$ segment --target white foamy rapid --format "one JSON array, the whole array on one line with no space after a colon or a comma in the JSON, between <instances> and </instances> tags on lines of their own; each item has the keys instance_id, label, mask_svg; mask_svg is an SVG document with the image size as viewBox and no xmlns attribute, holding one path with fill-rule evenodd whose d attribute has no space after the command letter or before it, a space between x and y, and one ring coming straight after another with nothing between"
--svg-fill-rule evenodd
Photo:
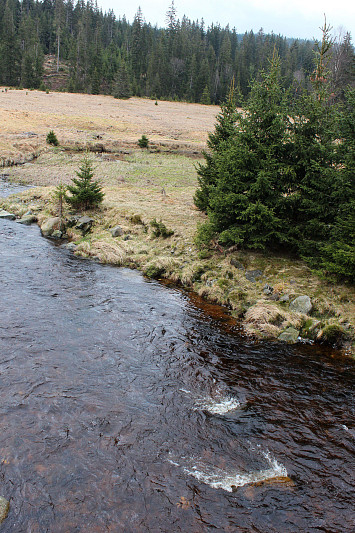
<instances>
[{"instance_id":1,"label":"white foamy rapid","mask_svg":"<svg viewBox=\"0 0 355 533\"><path fill-rule=\"evenodd\" d=\"M345 425L340 426L348 433L353 437L355 438L355 430L353 429L351 429Z\"/></svg>"},{"instance_id":2,"label":"white foamy rapid","mask_svg":"<svg viewBox=\"0 0 355 533\"><path fill-rule=\"evenodd\" d=\"M245 473L241 473L235 470L229 471L228 472L216 467L204 464L202 461L191 459L191 466L182 466L185 473L194 477L199 481L204 483L216 489L222 489L229 492L233 492L234 487L240 487L251 483L255 483L281 477L287 477L287 469L275 459L271 457L269 452L263 453L269 464L268 468L256 471ZM169 460L171 464L178 465L176 461Z\"/></svg>"},{"instance_id":3,"label":"white foamy rapid","mask_svg":"<svg viewBox=\"0 0 355 533\"><path fill-rule=\"evenodd\" d=\"M212 398L206 398L197 400L196 403L195 410L203 410L207 411L212 414L217 414L222 415L239 408L242 404L235 398L227 397L225 398L214 399Z\"/></svg>"}]
</instances>

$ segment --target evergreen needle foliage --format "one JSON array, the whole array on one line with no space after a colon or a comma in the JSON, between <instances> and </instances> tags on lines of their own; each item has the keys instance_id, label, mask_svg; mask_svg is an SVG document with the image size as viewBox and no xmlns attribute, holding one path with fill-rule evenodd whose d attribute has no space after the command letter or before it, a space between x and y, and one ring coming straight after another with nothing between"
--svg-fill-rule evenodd
<instances>
[{"instance_id":1,"label":"evergreen needle foliage","mask_svg":"<svg viewBox=\"0 0 355 533\"><path fill-rule=\"evenodd\" d=\"M204 154L205 162L198 167L199 186L195 196L195 205L208 214L209 221L199 229L196 241L203 246L212 236L225 245L238 245L245 248L264 250L285 250L303 257L312 266L353 280L355 273L355 187L354 172L355 90L348 88L343 106L336 104L330 90L328 65L331 60L328 56L331 49L330 28L324 23L323 39L316 51L316 66L311 81L313 90L301 92L296 100L283 87L280 58L274 50L268 69L261 72L260 79L253 82L248 100L243 114L237 112L233 88L218 117L215 131L208 139L208 152Z\"/></svg>"},{"instance_id":2,"label":"evergreen needle foliage","mask_svg":"<svg viewBox=\"0 0 355 533\"><path fill-rule=\"evenodd\" d=\"M142 135L142 137L138 140L138 144L140 148L148 148L149 143L149 139L144 135Z\"/></svg>"},{"instance_id":3,"label":"evergreen needle foliage","mask_svg":"<svg viewBox=\"0 0 355 533\"><path fill-rule=\"evenodd\" d=\"M83 162L78 171L76 171L77 177L72 179L73 184L66 187L71 196L66 195L66 202L76 209L86 210L92 208L98 207L103 200L104 194L98 180L93 181L94 173L92 162L86 157Z\"/></svg>"},{"instance_id":4,"label":"evergreen needle foliage","mask_svg":"<svg viewBox=\"0 0 355 533\"><path fill-rule=\"evenodd\" d=\"M174 233L174 231L167 228L164 223L160 220L160 221L155 220L157 219L153 219L150 223L154 237L161 237L166 238L172 236Z\"/></svg>"},{"instance_id":5,"label":"evergreen needle foliage","mask_svg":"<svg viewBox=\"0 0 355 533\"><path fill-rule=\"evenodd\" d=\"M46 140L47 144L51 144L55 146L58 146L59 143L57 138L56 135L53 130L50 130L48 134L47 135Z\"/></svg>"}]
</instances>

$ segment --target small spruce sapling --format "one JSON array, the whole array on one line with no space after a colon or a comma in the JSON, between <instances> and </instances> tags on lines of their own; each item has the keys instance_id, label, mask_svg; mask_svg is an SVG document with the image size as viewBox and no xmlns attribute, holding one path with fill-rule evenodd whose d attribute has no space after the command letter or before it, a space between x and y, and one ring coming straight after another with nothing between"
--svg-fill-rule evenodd
<instances>
[{"instance_id":1,"label":"small spruce sapling","mask_svg":"<svg viewBox=\"0 0 355 533\"><path fill-rule=\"evenodd\" d=\"M102 188L98 180L93 180L94 172L92 163L86 156L78 171L76 171L77 177L72 179L73 185L68 185L67 189L72 196L66 196L66 202L76 209L80 209L85 210L97 207L102 203L104 196Z\"/></svg>"},{"instance_id":2,"label":"small spruce sapling","mask_svg":"<svg viewBox=\"0 0 355 533\"><path fill-rule=\"evenodd\" d=\"M57 138L56 135L53 130L50 130L48 134L47 135L46 140L47 144L51 144L55 146L58 146L59 143Z\"/></svg>"},{"instance_id":3,"label":"small spruce sapling","mask_svg":"<svg viewBox=\"0 0 355 533\"><path fill-rule=\"evenodd\" d=\"M149 140L145 135L141 135L143 136L138 140L138 144L140 148L148 148Z\"/></svg>"}]
</instances>

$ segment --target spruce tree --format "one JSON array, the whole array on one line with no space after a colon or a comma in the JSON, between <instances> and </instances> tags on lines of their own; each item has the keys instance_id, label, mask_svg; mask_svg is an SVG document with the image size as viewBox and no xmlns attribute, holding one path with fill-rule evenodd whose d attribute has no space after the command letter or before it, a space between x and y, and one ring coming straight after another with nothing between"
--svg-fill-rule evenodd
<instances>
[{"instance_id":1,"label":"spruce tree","mask_svg":"<svg viewBox=\"0 0 355 533\"><path fill-rule=\"evenodd\" d=\"M196 206L203 211L208 211L210 191L214 186L216 182L216 172L215 165L217 154L224 151L226 144L235 133L236 122L240 116L237 111L236 107L234 83L232 82L226 101L222 103L221 110L216 119L215 131L209 134L207 142L208 150L202 153L205 159L205 164L198 164L197 169L199 186L195 194L194 201Z\"/></svg>"},{"instance_id":2,"label":"spruce tree","mask_svg":"<svg viewBox=\"0 0 355 533\"><path fill-rule=\"evenodd\" d=\"M244 114L238 113L235 108L226 108L227 113L221 114L216 125L215 133L209 137L210 152L206 157L206 164L199 167L199 188L195 197L195 203L200 208L207 208L210 223L214 231L219 233L219 241L224 244L239 244L245 247L256 249L279 246L285 239L283 232L285 210L284 206L285 192L284 186L285 178L290 170L285 159L289 138L289 120L287 112L286 97L280 81L280 60L275 51L268 70L262 73L261 80L254 82Z\"/></svg>"},{"instance_id":3,"label":"spruce tree","mask_svg":"<svg viewBox=\"0 0 355 533\"><path fill-rule=\"evenodd\" d=\"M98 180L93 181L94 172L92 163L86 156L78 171L76 171L77 177L72 179L73 184L68 186L67 188L71 195L66 197L66 202L76 209L86 210L91 208L98 207L103 200L104 194Z\"/></svg>"},{"instance_id":4,"label":"spruce tree","mask_svg":"<svg viewBox=\"0 0 355 533\"><path fill-rule=\"evenodd\" d=\"M334 194L334 187L338 174L337 170L338 158L336 139L336 107L332 102L330 90L330 75L328 67L331 51L330 27L324 24L322 42L318 43L316 51L316 66L311 78L312 90L308 92L304 92L296 102L293 111L293 121L290 128L292 139L292 144L289 156L293 171L292 180L289 185L288 203L289 215L292 220L289 234L295 248L306 259L315 263L319 255L321 246L329 240L331 228L337 212L338 206Z\"/></svg>"},{"instance_id":5,"label":"spruce tree","mask_svg":"<svg viewBox=\"0 0 355 533\"><path fill-rule=\"evenodd\" d=\"M321 267L326 272L355 281L355 161L355 88L348 87L345 93L345 101L342 105L339 114L339 137L341 141L336 144L339 158L335 179L332 189L333 202L337 207L334 220L329 230L330 235L329 240L322 245L320 250L321 258Z\"/></svg>"},{"instance_id":6,"label":"spruce tree","mask_svg":"<svg viewBox=\"0 0 355 533\"><path fill-rule=\"evenodd\" d=\"M132 95L131 87L130 85L128 72L125 61L122 59L115 78L114 81L113 89L112 93L115 98L120 99L129 99Z\"/></svg>"}]
</instances>

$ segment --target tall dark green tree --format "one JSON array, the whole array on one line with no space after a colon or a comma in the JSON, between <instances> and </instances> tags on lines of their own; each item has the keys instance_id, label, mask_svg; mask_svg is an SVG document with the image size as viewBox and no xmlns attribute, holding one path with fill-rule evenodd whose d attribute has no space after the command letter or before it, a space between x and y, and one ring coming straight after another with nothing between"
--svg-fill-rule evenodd
<instances>
[{"instance_id":1,"label":"tall dark green tree","mask_svg":"<svg viewBox=\"0 0 355 533\"><path fill-rule=\"evenodd\" d=\"M221 106L221 111L216 118L215 131L209 134L207 142L208 150L203 153L205 161L203 164L199 163L197 167L199 186L195 194L194 201L196 206L201 210L206 212L210 205L210 197L216 185L218 178L216 166L219 153L223 153L228 147L229 143L236 133L236 123L242 116L237 112L235 94L234 81L230 87L229 93L226 100Z\"/></svg>"},{"instance_id":2,"label":"tall dark green tree","mask_svg":"<svg viewBox=\"0 0 355 533\"><path fill-rule=\"evenodd\" d=\"M292 167L292 179L289 183L288 206L293 223L289 233L295 247L306 258L316 258L319 254L322 244L328 241L331 226L337 211L338 206L333 193L337 175L338 153L336 143L336 108L331 96L331 84L329 68L332 44L330 34L331 28L324 23L322 40L317 46L315 54L315 68L311 78L312 88L311 92L304 91L301 97L297 100L293 110L293 121L291 125L292 137L292 143L290 151L290 163Z\"/></svg>"},{"instance_id":3,"label":"tall dark green tree","mask_svg":"<svg viewBox=\"0 0 355 533\"><path fill-rule=\"evenodd\" d=\"M337 168L335 181L332 186L332 192L333 202L337 207L334 220L329 230L329 240L321 246L321 267L327 272L350 279L355 280L355 161L355 88L349 87L345 92L345 101L342 105L339 114L339 137L341 141L336 144L339 155L340 163Z\"/></svg>"},{"instance_id":4,"label":"tall dark green tree","mask_svg":"<svg viewBox=\"0 0 355 533\"><path fill-rule=\"evenodd\" d=\"M122 59L119 66L117 73L114 80L112 94L115 98L122 99L128 99L132 94L131 88L129 80L129 76L125 61Z\"/></svg>"},{"instance_id":5,"label":"tall dark green tree","mask_svg":"<svg viewBox=\"0 0 355 533\"><path fill-rule=\"evenodd\" d=\"M245 114L234 112L237 121L234 127L232 123L227 121L223 128L218 123L215 135L209 142L214 147L211 160L207 159L207 167L211 175L208 176L207 192L209 221L214 231L218 232L220 242L226 244L239 244L245 247L255 249L275 248L285 240L283 231L284 199L283 177L290 171L285 160L285 153L288 143L289 118L287 112L286 97L280 82L280 61L278 55L274 53L269 70L263 72L260 81L255 81L252 87ZM197 206L201 205L202 187L196 194Z\"/></svg>"},{"instance_id":6,"label":"tall dark green tree","mask_svg":"<svg viewBox=\"0 0 355 533\"><path fill-rule=\"evenodd\" d=\"M14 14L11 8L10 0L6 1L1 28L0 57L1 75L2 83L6 85L18 85L20 81L21 55L14 19Z\"/></svg>"}]
</instances>

